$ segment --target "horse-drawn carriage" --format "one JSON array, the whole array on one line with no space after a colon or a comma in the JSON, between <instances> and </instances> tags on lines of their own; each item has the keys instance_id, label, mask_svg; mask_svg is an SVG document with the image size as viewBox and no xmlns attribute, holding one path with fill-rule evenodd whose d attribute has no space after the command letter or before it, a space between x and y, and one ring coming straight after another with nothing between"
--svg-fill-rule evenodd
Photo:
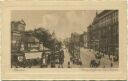
<instances>
[{"instance_id":1,"label":"horse-drawn carriage","mask_svg":"<svg viewBox=\"0 0 128 81\"><path fill-rule=\"evenodd\" d=\"M71 57L70 60L73 64L82 65L82 62L80 58Z\"/></svg>"},{"instance_id":2,"label":"horse-drawn carriage","mask_svg":"<svg viewBox=\"0 0 128 81\"><path fill-rule=\"evenodd\" d=\"M55 52L49 57L51 57L50 62L51 60L51 67L55 67L56 64L60 66L57 67L63 67L64 59L64 51L62 50L60 50Z\"/></svg>"},{"instance_id":3,"label":"horse-drawn carriage","mask_svg":"<svg viewBox=\"0 0 128 81\"><path fill-rule=\"evenodd\" d=\"M78 65L82 65L82 62L80 56L80 48L77 46L75 46L71 48L70 57L70 61L74 64Z\"/></svg>"},{"instance_id":4,"label":"horse-drawn carriage","mask_svg":"<svg viewBox=\"0 0 128 81\"><path fill-rule=\"evenodd\" d=\"M50 50L44 50L42 54L41 63L41 68L49 66L47 65L50 64L50 60L51 58L50 57L52 53Z\"/></svg>"},{"instance_id":5,"label":"horse-drawn carriage","mask_svg":"<svg viewBox=\"0 0 128 81\"><path fill-rule=\"evenodd\" d=\"M95 68L99 66L100 64L100 60L96 59L94 59L90 61L90 67Z\"/></svg>"},{"instance_id":6,"label":"horse-drawn carriage","mask_svg":"<svg viewBox=\"0 0 128 81\"><path fill-rule=\"evenodd\" d=\"M27 63L24 52L18 51L13 51L11 54L11 67L17 67L15 68L21 67L25 68Z\"/></svg>"}]
</instances>

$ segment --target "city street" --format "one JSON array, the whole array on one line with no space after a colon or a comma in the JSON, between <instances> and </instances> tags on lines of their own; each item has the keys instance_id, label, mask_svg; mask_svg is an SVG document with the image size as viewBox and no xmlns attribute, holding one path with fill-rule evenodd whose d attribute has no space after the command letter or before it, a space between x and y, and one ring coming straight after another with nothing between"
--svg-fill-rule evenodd
<instances>
[{"instance_id":1,"label":"city street","mask_svg":"<svg viewBox=\"0 0 128 81\"><path fill-rule=\"evenodd\" d=\"M64 68L67 68L68 66L68 62L70 62L70 55L67 49L64 49L64 65L63 63Z\"/></svg>"},{"instance_id":2,"label":"city street","mask_svg":"<svg viewBox=\"0 0 128 81\"><path fill-rule=\"evenodd\" d=\"M70 55L67 49L65 47L64 52L64 59L63 68L68 68L69 64L68 66L68 62L70 62L70 68L90 68L90 64L91 60L96 59L95 56L96 52L95 51L83 48L80 49L80 56L82 63L82 65L73 64L70 60ZM100 59L100 65L96 68L107 68L111 67L111 61L109 59L108 55L103 55L105 56ZM28 58L33 58L39 56L40 53L34 53L36 54L27 54L26 56L27 58L27 55L31 56L30 55L32 56L30 57ZM113 68L117 68L118 66L118 62L113 62ZM36 66L32 66L31 68L40 68L40 65L34 65ZM51 64L50 66L49 64L47 68L51 68ZM56 68L58 68L58 64L56 64Z\"/></svg>"},{"instance_id":3,"label":"city street","mask_svg":"<svg viewBox=\"0 0 128 81\"><path fill-rule=\"evenodd\" d=\"M80 54L82 63L81 67L80 65L72 64L70 61L70 67L73 68L90 68L90 61L94 59L96 59L94 54L96 53L92 50L81 48L80 50ZM100 68L107 68L111 67L111 62L108 57L108 55L105 55L104 58L101 58L100 63L101 64L97 67ZM68 67L68 63L70 60L70 56L67 50L65 48L64 53L65 51L64 65L63 63L65 69L66 68ZM114 68L118 67L118 62L113 62L113 66Z\"/></svg>"},{"instance_id":4,"label":"city street","mask_svg":"<svg viewBox=\"0 0 128 81\"><path fill-rule=\"evenodd\" d=\"M26 11L21 11L22 13L15 14L17 13L17 11L12 14L11 29L11 67L15 67L20 68L20 67L27 68L76 68L118 68L119 66L119 36L118 31L119 27L118 14L118 10L103 10L102 12L97 10L87 10L83 11L51 11L53 12L45 11L36 11L41 14L43 14L42 15L36 14L35 15L35 11L28 11L26 14ZM59 23L53 24L54 20ZM45 13L49 14L48 19L46 14L43 13ZM21 19L23 18L27 18L27 20L25 19ZM34 19L37 22L33 22ZM52 14L50 13L54 14L56 15L50 15ZM86 14L84 16L83 13L85 13ZM100 28L97 26L99 24ZM72 19L72 18L76 18L77 19ZM79 12L79 14L77 13L75 12ZM19 19L16 18L19 17ZM88 22L85 21L88 20ZM69 14L71 15L66 15ZM102 21L101 19L102 16Z\"/></svg>"},{"instance_id":5,"label":"city street","mask_svg":"<svg viewBox=\"0 0 128 81\"><path fill-rule=\"evenodd\" d=\"M91 60L95 58L93 53L92 55L91 52L90 53L88 49L85 49L81 48L80 56L81 56L82 65L71 64L73 63L71 61L70 63L70 67L73 68L89 68L90 66L89 65ZM64 66L64 67L68 67L68 62L70 61L70 57L69 53L65 50L65 56L64 61L65 59Z\"/></svg>"}]
</instances>

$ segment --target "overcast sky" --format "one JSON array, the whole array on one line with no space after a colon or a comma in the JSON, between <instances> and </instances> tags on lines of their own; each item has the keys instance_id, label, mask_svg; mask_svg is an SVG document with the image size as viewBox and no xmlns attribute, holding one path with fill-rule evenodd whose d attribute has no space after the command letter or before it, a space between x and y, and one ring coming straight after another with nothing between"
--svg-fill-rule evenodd
<instances>
[{"instance_id":1,"label":"overcast sky","mask_svg":"<svg viewBox=\"0 0 128 81\"><path fill-rule=\"evenodd\" d=\"M24 11L26 10L23 10L19 11L12 11L11 20L17 20L15 21L23 19L24 20L26 24L26 28L24 29L28 30L37 28L42 27L46 28L47 29L51 32L53 32L54 31L57 37L63 39L70 36L71 32L75 32L82 33L83 31L87 31L87 27L91 24L96 14L96 11L94 10L66 10L68 11L61 10L63 11L59 10L53 10L55 11L49 10L50 11L46 10L30 10Z\"/></svg>"}]
</instances>

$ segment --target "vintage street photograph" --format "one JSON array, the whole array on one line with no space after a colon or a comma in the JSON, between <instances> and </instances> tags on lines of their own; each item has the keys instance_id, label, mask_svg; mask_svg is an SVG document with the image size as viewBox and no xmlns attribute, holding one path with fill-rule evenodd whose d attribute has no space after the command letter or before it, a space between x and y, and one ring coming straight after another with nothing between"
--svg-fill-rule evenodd
<instances>
[{"instance_id":1,"label":"vintage street photograph","mask_svg":"<svg viewBox=\"0 0 128 81\"><path fill-rule=\"evenodd\" d=\"M2 80L5 81L128 81L126 80Z\"/></svg>"},{"instance_id":2,"label":"vintage street photograph","mask_svg":"<svg viewBox=\"0 0 128 81\"><path fill-rule=\"evenodd\" d=\"M117 10L12 10L11 13L11 20L10 24L11 28L11 55L10 53L11 59L11 68L119 68L119 22L118 17L119 11ZM95 80L87 80L90 81L97 81ZM102 80L97 80L100 81Z\"/></svg>"}]
</instances>

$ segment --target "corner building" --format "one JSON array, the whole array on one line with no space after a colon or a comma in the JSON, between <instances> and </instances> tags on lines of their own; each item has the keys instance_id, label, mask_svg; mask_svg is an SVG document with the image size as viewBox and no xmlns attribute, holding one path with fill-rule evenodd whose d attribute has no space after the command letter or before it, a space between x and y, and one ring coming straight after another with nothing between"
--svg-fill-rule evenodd
<instances>
[{"instance_id":1,"label":"corner building","mask_svg":"<svg viewBox=\"0 0 128 81\"><path fill-rule=\"evenodd\" d=\"M92 23L88 28L88 47L95 50L96 51L102 52L106 54L114 55L118 55L119 45L119 29L118 14L118 10L106 10L102 11L102 12L98 14L96 12L96 17L94 19Z\"/></svg>"},{"instance_id":2,"label":"corner building","mask_svg":"<svg viewBox=\"0 0 128 81\"><path fill-rule=\"evenodd\" d=\"M20 21L12 21L11 24L11 50L14 51L19 51L21 47L22 40L24 31L25 31L25 27L26 25L24 21L22 20Z\"/></svg>"}]
</instances>

